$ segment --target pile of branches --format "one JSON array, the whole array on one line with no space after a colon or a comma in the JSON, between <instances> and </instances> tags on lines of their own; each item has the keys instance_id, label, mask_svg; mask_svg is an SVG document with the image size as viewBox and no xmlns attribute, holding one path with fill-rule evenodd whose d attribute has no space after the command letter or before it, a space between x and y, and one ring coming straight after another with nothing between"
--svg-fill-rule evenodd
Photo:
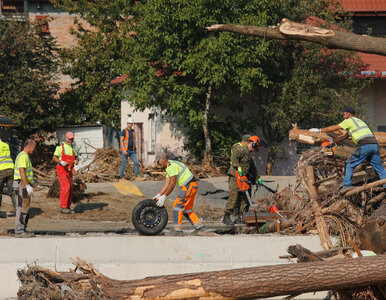
<instances>
[{"instance_id":1,"label":"pile of branches","mask_svg":"<svg viewBox=\"0 0 386 300\"><path fill-rule=\"evenodd\" d=\"M288 212L287 219L284 223L282 232L293 233L318 232L323 243L323 238L330 249L329 235L339 236L341 246L346 247L350 239L357 240L368 249L380 253L386 252L386 241L381 237L386 235L386 225L384 226L386 219L386 203L385 190L382 186L386 181L380 179L373 169L366 161L357 167L354 171L352 182L353 186L342 190L345 162L353 151L352 144L342 145L328 148L316 147L304 152L298 161L295 170L297 178L297 185L295 191L281 191L274 196L274 203L281 209ZM386 167L386 153L381 142L380 150L383 166ZM304 133L303 139L309 141L304 137L308 133Z\"/></svg>"},{"instance_id":2,"label":"pile of branches","mask_svg":"<svg viewBox=\"0 0 386 300\"><path fill-rule=\"evenodd\" d=\"M111 181L115 181L119 175L119 173L121 162L121 156L120 151L115 149L109 148L100 148L95 151L92 159L89 163L82 167L77 171L78 175L83 181L88 182L96 182ZM129 160L125 170L125 177L129 178L134 176L133 167L130 163L130 160Z\"/></svg>"}]
</instances>

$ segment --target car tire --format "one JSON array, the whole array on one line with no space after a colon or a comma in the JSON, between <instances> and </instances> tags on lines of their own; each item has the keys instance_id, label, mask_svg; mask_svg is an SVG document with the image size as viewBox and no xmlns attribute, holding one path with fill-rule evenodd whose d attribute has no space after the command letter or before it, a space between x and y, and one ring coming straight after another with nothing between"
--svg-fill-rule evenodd
<instances>
[{"instance_id":1,"label":"car tire","mask_svg":"<svg viewBox=\"0 0 386 300\"><path fill-rule=\"evenodd\" d=\"M144 235L156 235L160 233L166 227L168 220L168 213L165 207L158 207L155 200L151 199L146 199L138 203L134 208L132 214L132 221L135 228L138 232Z\"/></svg>"}]
</instances>

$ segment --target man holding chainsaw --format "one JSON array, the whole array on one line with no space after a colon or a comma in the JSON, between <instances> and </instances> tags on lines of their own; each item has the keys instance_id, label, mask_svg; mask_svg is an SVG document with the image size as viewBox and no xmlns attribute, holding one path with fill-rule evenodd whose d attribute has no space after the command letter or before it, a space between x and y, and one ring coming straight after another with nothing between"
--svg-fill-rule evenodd
<instances>
[{"instance_id":1,"label":"man holding chainsaw","mask_svg":"<svg viewBox=\"0 0 386 300\"><path fill-rule=\"evenodd\" d=\"M162 207L164 204L166 197L171 194L176 184L181 187L181 191L177 197L173 205L173 213L174 229L170 235L181 236L183 235L182 224L184 215L194 227L193 235L199 235L202 231L204 226L203 226L202 221L193 211L194 202L198 187L197 180L186 165L178 161L168 159L166 153L161 152L156 155L156 164L166 170L166 179L159 193L154 198L157 202L157 206Z\"/></svg>"},{"instance_id":2,"label":"man holding chainsaw","mask_svg":"<svg viewBox=\"0 0 386 300\"><path fill-rule=\"evenodd\" d=\"M74 213L70 208L72 202L73 186L73 175L74 165L78 163L78 154L76 150L73 146L74 138L74 134L71 132L67 132L65 135L65 142L60 145L56 147L52 160L57 163L57 172L61 188L60 197L60 212L66 214Z\"/></svg>"},{"instance_id":3,"label":"man holding chainsaw","mask_svg":"<svg viewBox=\"0 0 386 300\"><path fill-rule=\"evenodd\" d=\"M345 174L343 181L343 188L347 188L351 186L352 178L355 167L365 160L368 160L370 164L374 169L380 178L381 179L386 179L386 172L383 167L380 155L379 147L376 139L372 131L364 121L355 117L355 109L352 107L347 107L342 110L344 120L340 124L322 128L312 128L308 130L311 132L319 132L326 133L336 131L342 129L347 131L346 133L334 139L329 139L329 143L339 143L351 136L352 140L357 146L346 161ZM386 188L386 183L383 187Z\"/></svg>"},{"instance_id":4,"label":"man holding chainsaw","mask_svg":"<svg viewBox=\"0 0 386 300\"><path fill-rule=\"evenodd\" d=\"M233 145L231 149L230 166L228 173L228 198L222 222L227 225L233 225L234 223L229 216L233 213L235 213L237 219L240 213L248 210L248 204L245 198L245 194L240 192L240 187L238 186L237 177L246 175L250 182L255 182L262 183L254 163L251 157L251 152L256 151L260 145L260 139L256 136L252 136L247 134L242 137L242 141Z\"/></svg>"}]
</instances>

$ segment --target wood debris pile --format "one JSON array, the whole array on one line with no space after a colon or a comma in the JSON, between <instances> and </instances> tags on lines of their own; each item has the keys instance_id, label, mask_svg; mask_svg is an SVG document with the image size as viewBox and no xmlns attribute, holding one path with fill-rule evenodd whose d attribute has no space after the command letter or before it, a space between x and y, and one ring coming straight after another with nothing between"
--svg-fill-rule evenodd
<instances>
[{"instance_id":1,"label":"wood debris pile","mask_svg":"<svg viewBox=\"0 0 386 300\"><path fill-rule=\"evenodd\" d=\"M78 176L85 182L93 182L114 181L118 178L121 162L121 156L120 151L115 149L109 148L98 148L94 153L92 160L84 166L80 168L77 172ZM135 177L132 164L129 159L125 171L125 177L129 179Z\"/></svg>"},{"instance_id":2,"label":"wood debris pile","mask_svg":"<svg viewBox=\"0 0 386 300\"><path fill-rule=\"evenodd\" d=\"M386 223L386 202L385 191L382 185L386 183L386 180L381 180L368 163L363 163L355 169L352 182L353 186L347 189L342 189L345 162L354 149L348 144L329 148L315 147L305 152L299 159L296 167L297 185L295 191L283 190L274 195L270 204L274 204L286 214L287 219L282 222L282 233L294 233L317 232L320 236L323 247L327 249L334 247L329 235L339 236L341 246L346 247L350 238L359 240L363 249L373 250L378 253L386 252ZM314 137L315 134L295 128L290 133L290 137L298 141L310 144L320 142L319 137ZM386 167L386 151L382 149L386 144L386 139L382 139L384 135L375 133L380 144L381 156L384 167Z\"/></svg>"}]
</instances>

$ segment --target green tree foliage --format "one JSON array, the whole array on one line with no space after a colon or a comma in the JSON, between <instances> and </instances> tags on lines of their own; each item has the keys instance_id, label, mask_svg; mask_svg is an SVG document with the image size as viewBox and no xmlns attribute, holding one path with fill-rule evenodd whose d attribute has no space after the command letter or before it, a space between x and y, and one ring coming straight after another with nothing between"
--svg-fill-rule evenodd
<instances>
[{"instance_id":1,"label":"green tree foliage","mask_svg":"<svg viewBox=\"0 0 386 300\"><path fill-rule=\"evenodd\" d=\"M24 139L33 133L52 130L57 123L58 109L58 101L55 97L58 87L53 76L57 71L57 58L55 54L56 48L55 42L51 36L41 34L41 27L26 20L22 21L2 20L0 22L0 113L11 118L17 126L17 131L20 138Z\"/></svg>"},{"instance_id":2,"label":"green tree foliage","mask_svg":"<svg viewBox=\"0 0 386 300\"><path fill-rule=\"evenodd\" d=\"M349 28L338 4L329 0L195 0L159 0L137 1L134 6L132 1L92 1L56 0L57 4L71 12L78 13L98 30L90 31L80 27L77 33L80 46L66 53L68 73L78 80L70 96L77 104L82 115L91 120L113 119L118 105L117 89L112 90L108 85L109 80L120 74L130 73L126 83L125 98L139 110L154 107L160 107L166 119L187 130L186 148L198 157L206 156L210 161L212 152L228 155L230 146L243 134L260 128L269 150L268 174L274 162L280 142L287 136L293 122L307 128L338 121L340 108L349 104L360 106L359 92L366 84L354 76L360 63L354 54L346 51L328 51L321 46L306 42L279 41L245 36L224 32L208 34L204 27L218 23L264 26L275 25L284 17L296 22L303 22L309 16L316 16L329 23Z\"/></svg>"},{"instance_id":3,"label":"green tree foliage","mask_svg":"<svg viewBox=\"0 0 386 300\"><path fill-rule=\"evenodd\" d=\"M106 0L96 1L85 1L58 0L52 1L57 7L80 16L76 23L72 34L76 37L77 46L61 50L61 58L63 63L62 72L72 77L75 81L69 91L61 95L62 111L66 116L66 124L83 124L99 122L107 125L120 126L120 103L121 99L120 88L110 86L110 81L121 74L118 61L127 60L129 53L122 48L122 40L126 39L123 23L127 21L127 16L131 14L132 1L110 1Z\"/></svg>"},{"instance_id":4,"label":"green tree foliage","mask_svg":"<svg viewBox=\"0 0 386 300\"><path fill-rule=\"evenodd\" d=\"M274 7L268 5L269 1L230 0L218 1L200 0L196 1L180 0L153 0L137 6L138 19L134 28L136 35L126 40L127 48L132 50L132 57L125 65L124 70L130 74L128 85L132 92L127 97L136 107L143 108L158 105L169 116L173 116L178 125L189 129L186 148L198 156L209 155L213 152L222 151L228 155L229 145L239 138L244 126L237 119L235 112L241 112L243 107L240 96L250 93L256 86L268 87L269 83L266 75L261 67L261 61L265 60L266 52L271 41L265 43L257 42L254 38L226 33L222 33L217 36L210 35L205 31L205 27L214 23L271 24ZM213 113L219 109L225 110L225 114Z\"/></svg>"},{"instance_id":5,"label":"green tree foliage","mask_svg":"<svg viewBox=\"0 0 386 300\"><path fill-rule=\"evenodd\" d=\"M331 24L337 24L337 16L342 16L338 3L334 8L331 1L292 0L248 1L218 1L150 0L139 6L134 38L126 40L128 49L132 49L132 56L124 69L131 75L127 85L132 89L128 99L138 107L160 106L168 115L177 116L180 124L189 129L188 150L199 149L195 154L207 154L211 151L228 150L230 145L244 132L260 128L269 150L268 174L275 160L279 144L287 136L293 122L308 126L336 121L338 109L345 105L359 103L358 95L365 83L354 76L347 76L356 72L359 64L355 54L345 51L327 51L320 46L304 42L287 42L254 38L223 32L211 36L204 31L206 26L218 23L226 23L262 26L275 25L284 17L296 22L302 22L310 15L318 17ZM205 129L206 121L212 148L208 148ZM340 18L339 25L348 28L347 20ZM209 115L208 110L208 94L210 98ZM225 108L232 113L224 113ZM343 70L346 75L340 75ZM241 111L244 117L239 117Z\"/></svg>"}]
</instances>

